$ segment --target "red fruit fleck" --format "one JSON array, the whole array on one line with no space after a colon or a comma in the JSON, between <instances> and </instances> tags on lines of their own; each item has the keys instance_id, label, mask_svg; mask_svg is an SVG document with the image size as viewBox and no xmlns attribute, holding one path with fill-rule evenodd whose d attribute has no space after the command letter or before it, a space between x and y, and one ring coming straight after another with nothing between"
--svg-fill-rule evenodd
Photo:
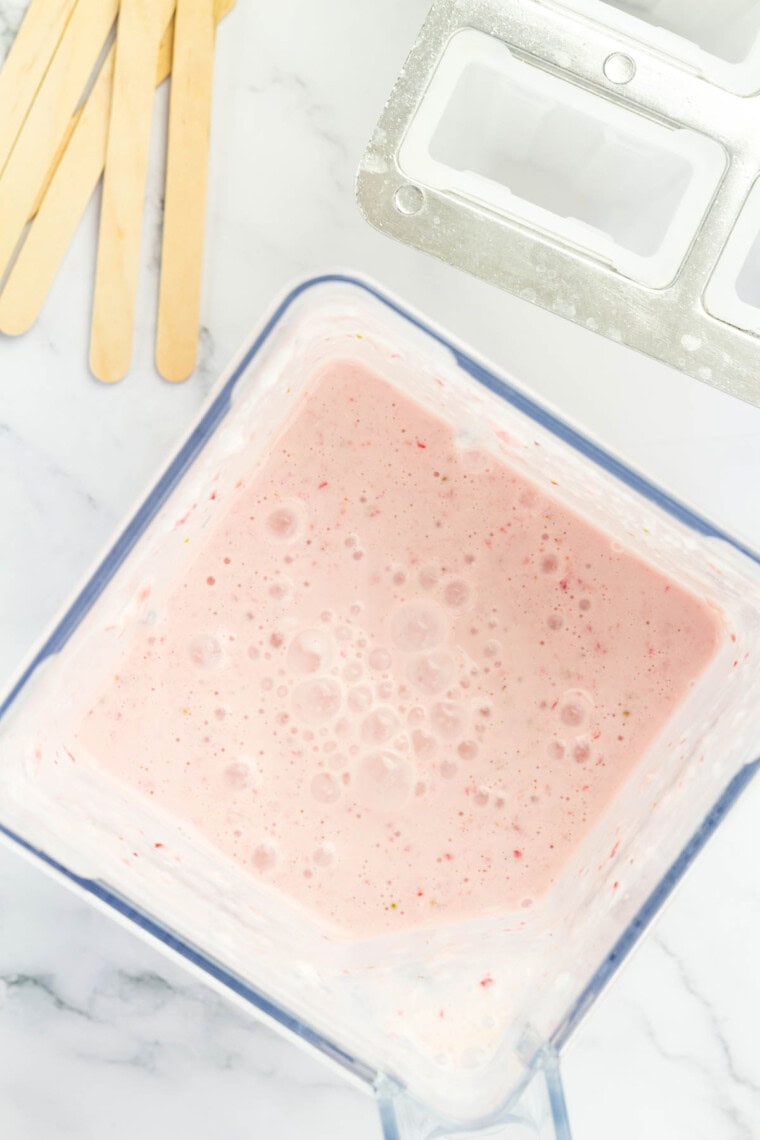
<instances>
[{"instance_id":1,"label":"red fruit fleck","mask_svg":"<svg viewBox=\"0 0 760 1140\"><path fill-rule=\"evenodd\" d=\"M212 576L208 576L206 580L207 585L212 586L215 584L215 578Z\"/></svg>"},{"instance_id":2,"label":"red fruit fleck","mask_svg":"<svg viewBox=\"0 0 760 1140\"><path fill-rule=\"evenodd\" d=\"M164 843L157 842L153 845L156 849L160 849L164 847Z\"/></svg>"},{"instance_id":3,"label":"red fruit fleck","mask_svg":"<svg viewBox=\"0 0 760 1140\"><path fill-rule=\"evenodd\" d=\"M328 481L323 481L318 485L318 489L322 489L328 486Z\"/></svg>"},{"instance_id":4,"label":"red fruit fleck","mask_svg":"<svg viewBox=\"0 0 760 1140\"><path fill-rule=\"evenodd\" d=\"M618 850L620 845L619 839L615 844L610 853L609 859L614 858Z\"/></svg>"},{"instance_id":5,"label":"red fruit fleck","mask_svg":"<svg viewBox=\"0 0 760 1140\"><path fill-rule=\"evenodd\" d=\"M567 591L568 587L568 582L567 578L562 578L559 583L560 588L564 591Z\"/></svg>"},{"instance_id":6,"label":"red fruit fleck","mask_svg":"<svg viewBox=\"0 0 760 1140\"><path fill-rule=\"evenodd\" d=\"M482 988L487 988L494 984L494 980L490 975L486 975L479 983Z\"/></svg>"},{"instance_id":7,"label":"red fruit fleck","mask_svg":"<svg viewBox=\"0 0 760 1140\"><path fill-rule=\"evenodd\" d=\"M417 447L420 449L426 449L426 444L418 440L417 443Z\"/></svg>"},{"instance_id":8,"label":"red fruit fleck","mask_svg":"<svg viewBox=\"0 0 760 1140\"><path fill-rule=\"evenodd\" d=\"M522 851L518 849L514 849L513 854L516 859L520 859L524 856Z\"/></svg>"}]
</instances>

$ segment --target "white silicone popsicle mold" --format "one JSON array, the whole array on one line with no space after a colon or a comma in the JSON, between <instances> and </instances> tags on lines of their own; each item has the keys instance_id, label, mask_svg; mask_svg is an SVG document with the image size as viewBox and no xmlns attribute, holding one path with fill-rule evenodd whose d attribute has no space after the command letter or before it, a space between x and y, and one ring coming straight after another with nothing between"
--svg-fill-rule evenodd
<instances>
[{"instance_id":1,"label":"white silicone popsicle mold","mask_svg":"<svg viewBox=\"0 0 760 1140\"><path fill-rule=\"evenodd\" d=\"M760 3L750 0L436 0L396 84L361 163L356 193L364 214L379 229L573 321L658 358L699 379L753 403L760 403L760 217L757 188L760 162Z\"/></svg>"}]
</instances>

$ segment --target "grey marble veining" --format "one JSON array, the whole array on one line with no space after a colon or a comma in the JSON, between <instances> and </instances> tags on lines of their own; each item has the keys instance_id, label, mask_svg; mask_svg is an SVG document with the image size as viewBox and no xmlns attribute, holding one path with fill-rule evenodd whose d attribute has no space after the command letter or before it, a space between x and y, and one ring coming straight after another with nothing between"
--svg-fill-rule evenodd
<instances>
[{"instance_id":1,"label":"grey marble veining","mask_svg":"<svg viewBox=\"0 0 760 1140\"><path fill-rule=\"evenodd\" d=\"M184 432L224 366L274 298L295 276L338 266L373 275L699 508L760 545L760 469L760 413L382 238L363 223L353 203L354 172L366 140L427 7L426 0L283 0L275 6L240 2L219 32L200 369L188 384L175 388L158 381L152 366L159 253L166 90L157 101L133 370L125 383L109 389L92 382L86 366L97 218L93 202L35 331L19 340L0 339L0 688L5 684ZM334 1073L255 1022L12 853L0 849L0 1137L4 1140L205 1140L222 1135L227 1140L379 1140L374 1105ZM577 1140L745 1140L760 1136L760 1056L755 1026L760 1010L760 850L760 787L752 789L697 865L661 921L584 1025L567 1054L567 1083ZM0 0L0 56L5 52L25 6L17 0Z\"/></svg>"}]
</instances>

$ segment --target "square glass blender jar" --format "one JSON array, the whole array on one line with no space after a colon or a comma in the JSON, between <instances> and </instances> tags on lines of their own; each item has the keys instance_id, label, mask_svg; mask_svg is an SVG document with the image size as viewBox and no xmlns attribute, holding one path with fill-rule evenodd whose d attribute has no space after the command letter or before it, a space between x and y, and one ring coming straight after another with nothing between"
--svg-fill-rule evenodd
<instances>
[{"instance_id":1,"label":"square glass blender jar","mask_svg":"<svg viewBox=\"0 0 760 1140\"><path fill-rule=\"evenodd\" d=\"M563 1044L753 773L760 734L755 700L760 678L760 564L754 554L652 485L578 430L370 283L336 273L301 283L282 300L236 361L180 449L0 705L0 831L11 844L161 945L270 1022L328 1057L378 1098L386 1137L420 1138L456 1136L567 1137L557 1058ZM715 647L707 664L542 893L533 898L396 931L353 929L254 876L190 819L179 819L152 800L149 785L117 778L86 753L77 732L99 693L117 682L135 643L165 631L169 600L241 486L267 463L308 394L330 369L349 370L356 385L377 376L449 430L463 456L513 472L536 497L570 511L622 556L635 558L664 584L698 600L715 625ZM192 650L199 659L216 648L204 642ZM496 807L501 796L472 788ZM364 809L382 813L368 792ZM422 782L417 803L428 812Z\"/></svg>"}]
</instances>

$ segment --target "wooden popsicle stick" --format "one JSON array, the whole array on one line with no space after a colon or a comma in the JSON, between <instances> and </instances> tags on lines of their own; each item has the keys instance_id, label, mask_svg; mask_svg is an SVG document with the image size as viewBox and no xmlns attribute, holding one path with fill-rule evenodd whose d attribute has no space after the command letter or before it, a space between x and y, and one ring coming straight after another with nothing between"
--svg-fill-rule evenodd
<instances>
[{"instance_id":1,"label":"wooden popsicle stick","mask_svg":"<svg viewBox=\"0 0 760 1140\"><path fill-rule=\"evenodd\" d=\"M36 319L103 170L107 142L114 55L111 48L68 144L0 295L0 332L15 336L27 331Z\"/></svg>"},{"instance_id":2,"label":"wooden popsicle stick","mask_svg":"<svg viewBox=\"0 0 760 1140\"><path fill-rule=\"evenodd\" d=\"M0 73L0 172L2 172L63 35L77 0L31 0L26 13Z\"/></svg>"},{"instance_id":3,"label":"wooden popsicle stick","mask_svg":"<svg viewBox=\"0 0 760 1140\"><path fill-rule=\"evenodd\" d=\"M106 382L115 382L125 376L131 362L146 178L147 174L157 60L160 41L174 12L175 0L122 0L117 28L116 52L100 226L90 352L90 365L95 376Z\"/></svg>"},{"instance_id":4,"label":"wooden popsicle stick","mask_svg":"<svg viewBox=\"0 0 760 1140\"><path fill-rule=\"evenodd\" d=\"M78 0L57 50L40 86L0 179L0 279L5 272L22 235L36 199L95 66L114 22L119 0Z\"/></svg>"},{"instance_id":5,"label":"wooden popsicle stick","mask_svg":"<svg viewBox=\"0 0 760 1140\"><path fill-rule=\"evenodd\" d=\"M58 165L52 170L38 211L0 297L0 331L8 335L19 335L29 330L37 319L60 266L104 169L107 141L115 51L111 48L81 114L74 116L68 148L59 156ZM173 22L161 41L156 78L157 87L171 72L173 43ZM215 17L218 22L231 10L237 0L215 0Z\"/></svg>"},{"instance_id":6,"label":"wooden popsicle stick","mask_svg":"<svg viewBox=\"0 0 760 1140\"><path fill-rule=\"evenodd\" d=\"M156 360L159 373L167 380L175 382L187 379L194 370L197 360L202 282L215 43L215 29L212 0L177 0L171 98Z\"/></svg>"},{"instance_id":7,"label":"wooden popsicle stick","mask_svg":"<svg viewBox=\"0 0 760 1140\"><path fill-rule=\"evenodd\" d=\"M69 123L66 132L58 146L47 175L39 190L28 219L31 221L37 213L47 192L54 173L58 167L69 145L84 110L84 105L77 109Z\"/></svg>"},{"instance_id":8,"label":"wooden popsicle stick","mask_svg":"<svg viewBox=\"0 0 760 1140\"><path fill-rule=\"evenodd\" d=\"M88 103L79 108L72 118L67 134L59 147L44 184L41 188L31 215L30 220L36 215L68 146L70 140ZM156 86L158 87L171 75L173 54L174 32L174 19L172 18L161 41L158 60ZM218 25L236 4L237 0L214 0L214 19ZM102 173L106 157L103 153L98 178ZM110 110L111 90L109 86L107 116ZM112 82L112 68L113 62L111 58L111 74L109 82Z\"/></svg>"}]
</instances>

